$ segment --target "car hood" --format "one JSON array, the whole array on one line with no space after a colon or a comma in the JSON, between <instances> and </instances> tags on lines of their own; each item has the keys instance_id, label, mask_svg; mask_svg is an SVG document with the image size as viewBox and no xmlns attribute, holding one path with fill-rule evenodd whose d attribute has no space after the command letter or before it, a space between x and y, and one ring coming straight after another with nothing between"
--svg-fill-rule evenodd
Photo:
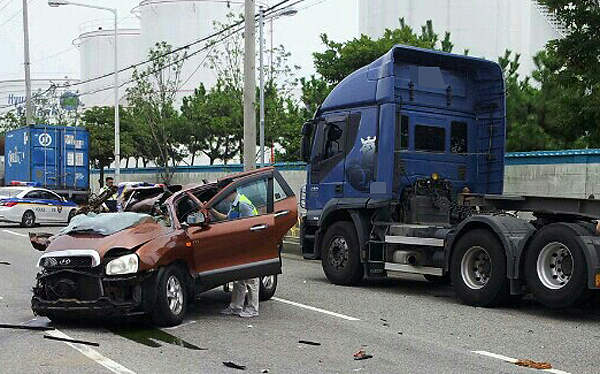
<instances>
[{"instance_id":1,"label":"car hood","mask_svg":"<svg viewBox=\"0 0 600 374\"><path fill-rule=\"evenodd\" d=\"M64 234L54 237L52 241L46 250L46 253L65 250L86 249L91 249L97 251L102 259L109 250L113 248L119 248L132 250L158 237L168 233L173 230L160 223L152 221L147 221L122 230L110 235L104 236L96 234L82 233L76 233Z\"/></svg>"}]
</instances>

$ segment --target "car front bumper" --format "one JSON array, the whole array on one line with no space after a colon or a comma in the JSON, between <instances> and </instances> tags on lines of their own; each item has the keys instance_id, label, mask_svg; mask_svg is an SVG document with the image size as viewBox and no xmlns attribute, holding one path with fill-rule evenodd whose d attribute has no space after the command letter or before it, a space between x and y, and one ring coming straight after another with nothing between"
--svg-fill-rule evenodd
<instances>
[{"instance_id":1,"label":"car front bumper","mask_svg":"<svg viewBox=\"0 0 600 374\"><path fill-rule=\"evenodd\" d=\"M55 315L111 317L144 314L151 310L154 303L155 293L155 272L148 272L116 277L110 277L102 275L99 270L86 269L86 271L71 269L65 269L50 271L44 269L38 274L36 285L33 289L33 296L31 302L32 311L37 315L44 316L50 316Z\"/></svg>"}]
</instances>

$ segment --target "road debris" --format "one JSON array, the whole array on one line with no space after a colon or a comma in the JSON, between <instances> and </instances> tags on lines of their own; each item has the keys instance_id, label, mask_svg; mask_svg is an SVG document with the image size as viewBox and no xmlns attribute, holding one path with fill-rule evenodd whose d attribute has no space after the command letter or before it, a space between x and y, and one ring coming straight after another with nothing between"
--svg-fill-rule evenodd
<instances>
[{"instance_id":1,"label":"road debris","mask_svg":"<svg viewBox=\"0 0 600 374\"><path fill-rule=\"evenodd\" d=\"M298 343L309 345L316 346L321 346L321 343L317 342L310 341L306 340L299 340Z\"/></svg>"},{"instance_id":2,"label":"road debris","mask_svg":"<svg viewBox=\"0 0 600 374\"><path fill-rule=\"evenodd\" d=\"M354 353L354 360L363 360L373 358L373 356L368 354L366 354L366 352L364 348L361 348L361 349Z\"/></svg>"},{"instance_id":3,"label":"road debris","mask_svg":"<svg viewBox=\"0 0 600 374\"><path fill-rule=\"evenodd\" d=\"M552 365L550 363L546 362L537 362L532 360L526 359L519 359L515 364L515 365L525 367L536 369L552 369Z\"/></svg>"},{"instance_id":4,"label":"road debris","mask_svg":"<svg viewBox=\"0 0 600 374\"><path fill-rule=\"evenodd\" d=\"M6 265L10 266L11 264L10 262L4 261L0 261L0 265Z\"/></svg>"},{"instance_id":5,"label":"road debris","mask_svg":"<svg viewBox=\"0 0 600 374\"><path fill-rule=\"evenodd\" d=\"M45 331L54 330L54 327L40 326L19 325L5 324L0 324L0 328L13 329L31 330L40 331Z\"/></svg>"},{"instance_id":6,"label":"road debris","mask_svg":"<svg viewBox=\"0 0 600 374\"><path fill-rule=\"evenodd\" d=\"M65 342L72 343L87 345L99 347L99 343L92 342L80 340L57 337L48 335L44 335L44 338L47 339Z\"/></svg>"},{"instance_id":7,"label":"road debris","mask_svg":"<svg viewBox=\"0 0 600 374\"><path fill-rule=\"evenodd\" d=\"M270 373L269 372L269 369L263 369L261 372L261 373L266 374Z\"/></svg>"},{"instance_id":8,"label":"road debris","mask_svg":"<svg viewBox=\"0 0 600 374\"><path fill-rule=\"evenodd\" d=\"M236 369L241 370L246 370L246 366L240 365L234 363L229 361L230 362L223 362L223 365L227 367Z\"/></svg>"}]
</instances>

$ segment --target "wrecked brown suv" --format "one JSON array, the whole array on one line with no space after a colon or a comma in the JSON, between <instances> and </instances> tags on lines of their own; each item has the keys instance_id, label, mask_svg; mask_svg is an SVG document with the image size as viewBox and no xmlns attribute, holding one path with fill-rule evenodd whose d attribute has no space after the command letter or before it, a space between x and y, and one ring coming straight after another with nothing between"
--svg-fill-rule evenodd
<instances>
[{"instance_id":1,"label":"wrecked brown suv","mask_svg":"<svg viewBox=\"0 0 600 374\"><path fill-rule=\"evenodd\" d=\"M150 214L131 211L77 216L57 235L31 234L31 242L36 249L45 251L37 263L40 268L33 291L32 308L34 313L55 320L63 320L82 315L149 315L155 324L163 326L179 324L183 319L187 307L192 304L197 294L235 280L262 277L260 296L263 300L272 297L276 287L276 275L281 273L281 245L284 235L297 221L297 203L293 191L275 168L265 168L235 175L214 182L185 188L173 194L151 210ZM250 201L255 208L254 215L236 218L229 212L233 190Z\"/></svg>"}]
</instances>

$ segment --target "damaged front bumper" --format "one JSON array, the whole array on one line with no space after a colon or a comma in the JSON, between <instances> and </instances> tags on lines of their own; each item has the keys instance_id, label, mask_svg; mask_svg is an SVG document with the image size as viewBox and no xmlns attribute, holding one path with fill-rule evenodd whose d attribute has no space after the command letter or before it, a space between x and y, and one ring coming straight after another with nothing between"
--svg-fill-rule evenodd
<instances>
[{"instance_id":1,"label":"damaged front bumper","mask_svg":"<svg viewBox=\"0 0 600 374\"><path fill-rule=\"evenodd\" d=\"M51 317L57 315L125 316L144 314L151 310L155 296L155 280L156 272L145 272L122 276L107 276L103 274L102 265L97 267L83 270L77 269L43 269L37 276L36 285L33 289L33 295L31 303L32 311L37 315Z\"/></svg>"}]
</instances>

